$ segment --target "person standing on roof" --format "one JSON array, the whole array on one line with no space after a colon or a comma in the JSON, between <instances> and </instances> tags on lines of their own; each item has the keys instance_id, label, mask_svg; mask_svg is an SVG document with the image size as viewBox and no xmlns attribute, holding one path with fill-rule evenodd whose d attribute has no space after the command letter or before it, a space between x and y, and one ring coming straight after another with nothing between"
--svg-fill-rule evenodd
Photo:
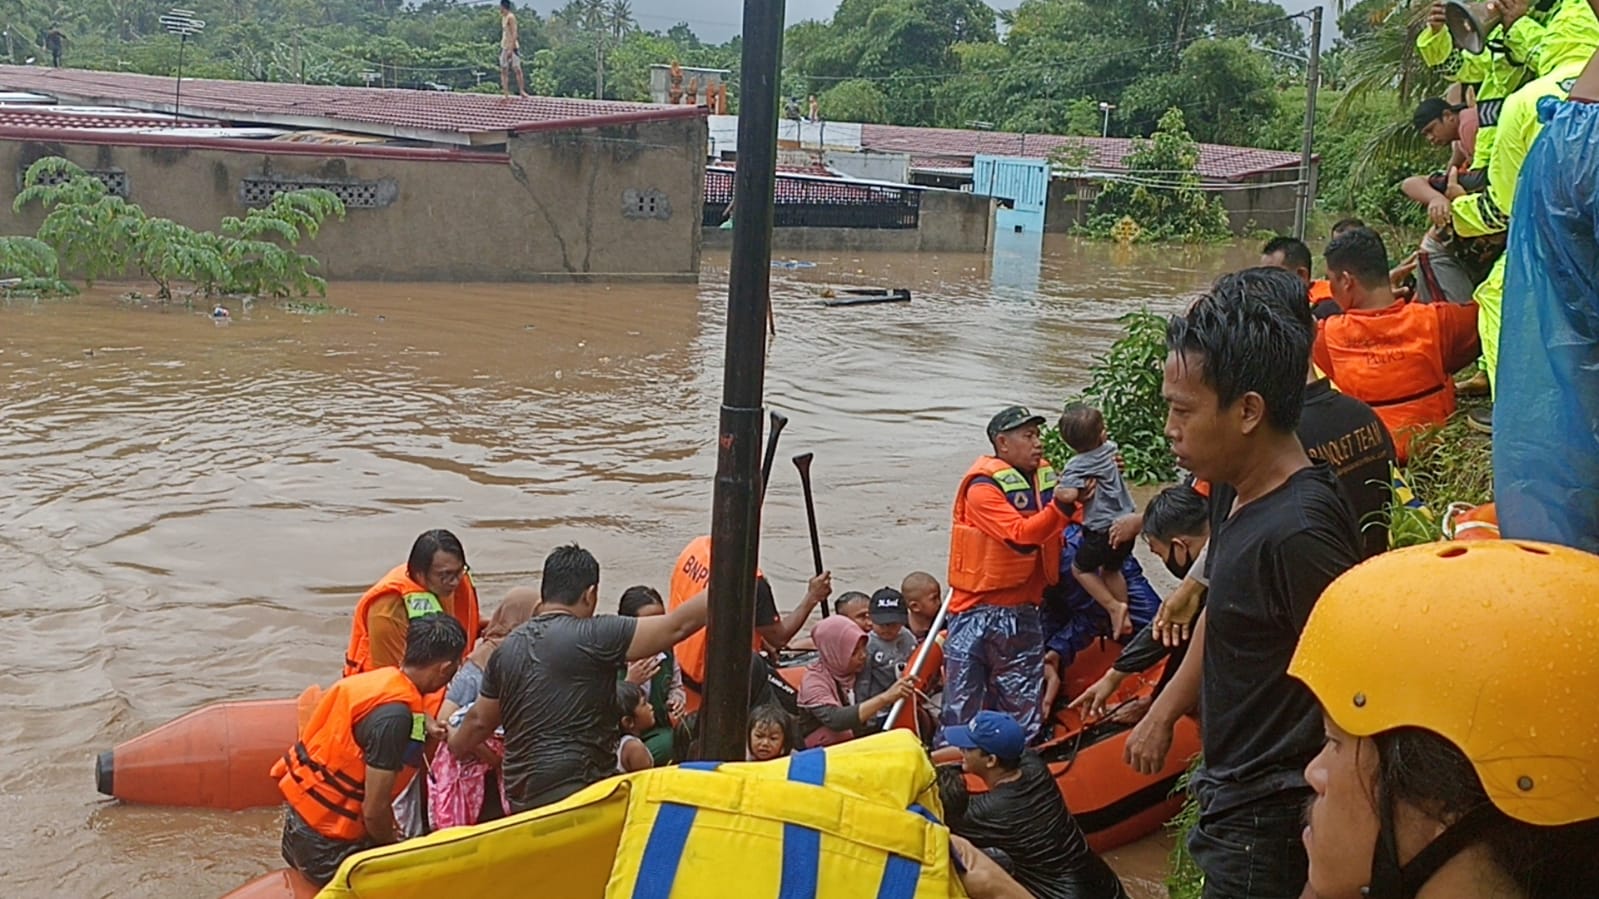
<instances>
[{"instance_id":1,"label":"person standing on roof","mask_svg":"<svg viewBox=\"0 0 1599 899\"><path fill-rule=\"evenodd\" d=\"M526 89L525 76L521 61L518 24L513 8L512 0L500 0L499 11L502 27L499 62L503 95L509 96L510 75L514 71L520 97L529 97Z\"/></svg>"},{"instance_id":2,"label":"person standing on roof","mask_svg":"<svg viewBox=\"0 0 1599 899\"><path fill-rule=\"evenodd\" d=\"M945 689L942 722L945 728L964 725L985 709L1005 711L1017 720L1030 741L1041 731L1044 670L1044 638L1040 607L1045 588L1058 582L1064 529L1078 505L1093 495L1093 487L1057 489L1057 473L1043 458L1040 430L1046 419L1020 406L1010 406L994 416L986 427L993 454L979 457L961 481L954 504L948 580L952 589L944 668Z\"/></svg>"},{"instance_id":3,"label":"person standing on roof","mask_svg":"<svg viewBox=\"0 0 1599 899\"><path fill-rule=\"evenodd\" d=\"M52 67L59 68L61 64L61 58L63 50L64 37L57 24L52 24L44 37L44 45L51 58Z\"/></svg>"}]
</instances>

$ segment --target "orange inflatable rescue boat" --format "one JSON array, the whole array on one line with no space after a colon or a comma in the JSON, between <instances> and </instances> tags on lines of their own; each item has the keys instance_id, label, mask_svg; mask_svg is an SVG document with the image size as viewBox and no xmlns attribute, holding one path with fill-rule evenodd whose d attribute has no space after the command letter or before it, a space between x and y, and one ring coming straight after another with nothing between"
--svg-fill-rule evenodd
<instances>
[{"instance_id":1,"label":"orange inflatable rescue boat","mask_svg":"<svg viewBox=\"0 0 1599 899\"><path fill-rule=\"evenodd\" d=\"M98 792L131 803L230 810L277 806L284 800L268 770L297 739L300 726L321 696L320 686L308 687L298 699L259 700L216 703L198 709L102 753L96 759L96 784Z\"/></svg>"}]
</instances>

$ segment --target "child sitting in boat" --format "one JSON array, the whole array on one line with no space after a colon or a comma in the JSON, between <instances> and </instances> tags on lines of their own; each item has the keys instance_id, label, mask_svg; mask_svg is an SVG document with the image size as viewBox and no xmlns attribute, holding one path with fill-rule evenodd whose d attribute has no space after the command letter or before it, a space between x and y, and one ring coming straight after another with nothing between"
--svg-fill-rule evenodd
<instances>
[{"instance_id":1,"label":"child sitting in boat","mask_svg":"<svg viewBox=\"0 0 1599 899\"><path fill-rule=\"evenodd\" d=\"M1075 453L1061 472L1060 487L1083 488L1093 481L1098 487L1083 508L1083 539L1073 564L1073 573L1080 584L1110 616L1110 636L1115 638L1131 631L1131 618L1127 583L1121 567L1134 548L1131 540L1117 547L1111 543L1110 530L1116 519L1137 511L1117 463L1118 445L1108 437L1101 411L1084 404L1073 403L1066 406L1058 422L1060 435Z\"/></svg>"},{"instance_id":2,"label":"child sitting in boat","mask_svg":"<svg viewBox=\"0 0 1599 899\"><path fill-rule=\"evenodd\" d=\"M780 707L772 704L762 704L749 712L749 728L746 761L768 761L788 756L792 749L793 717Z\"/></svg>"},{"instance_id":3,"label":"child sitting in boat","mask_svg":"<svg viewBox=\"0 0 1599 899\"><path fill-rule=\"evenodd\" d=\"M868 635L853 620L837 615L820 621L812 631L819 658L807 667L799 692L800 728L806 748L836 744L868 733L867 724L874 716L891 708L897 700L911 697L914 692L909 680L901 677L879 694L857 701L855 694L856 679L866 663Z\"/></svg>"},{"instance_id":4,"label":"child sitting in boat","mask_svg":"<svg viewBox=\"0 0 1599 899\"><path fill-rule=\"evenodd\" d=\"M655 714L649 698L639 686L626 681L618 682L617 693L618 707L620 711L620 737L617 748L618 769L623 774L650 768L654 765L651 752L639 735L655 726Z\"/></svg>"},{"instance_id":5,"label":"child sitting in boat","mask_svg":"<svg viewBox=\"0 0 1599 899\"><path fill-rule=\"evenodd\" d=\"M904 675L917 646L917 641L907 628L908 614L902 593L890 587L884 587L870 596L869 607L871 630L867 643L867 660L855 683L855 695L860 696L874 696L889 688ZM887 713L886 708L867 723L872 730L881 729Z\"/></svg>"}]
</instances>

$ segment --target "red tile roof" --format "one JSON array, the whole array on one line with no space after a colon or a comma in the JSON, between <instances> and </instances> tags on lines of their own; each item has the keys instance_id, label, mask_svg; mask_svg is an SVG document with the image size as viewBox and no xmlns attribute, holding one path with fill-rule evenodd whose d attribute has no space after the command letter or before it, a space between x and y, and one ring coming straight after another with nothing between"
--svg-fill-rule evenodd
<instances>
[{"instance_id":1,"label":"red tile roof","mask_svg":"<svg viewBox=\"0 0 1599 899\"><path fill-rule=\"evenodd\" d=\"M780 169L774 183L774 201L779 204L804 203L826 203L830 205L852 204L873 204L888 198L897 198L901 189L856 183L830 175L788 174ZM707 167L705 179L705 203L710 204L722 204L732 200L735 169L725 167Z\"/></svg>"},{"instance_id":2,"label":"red tile roof","mask_svg":"<svg viewBox=\"0 0 1599 899\"><path fill-rule=\"evenodd\" d=\"M886 152L909 153L917 167L968 167L976 154L1044 157L1061 145L1085 145L1091 152L1087 165L1094 170L1108 172L1125 171L1124 159L1134 148L1136 141L1123 138L1101 138L942 129L867 124L862 126L861 144L864 149ZM1286 152L1201 143L1197 169L1202 178L1213 180L1235 180L1264 172L1294 167L1299 164L1299 154Z\"/></svg>"},{"instance_id":3,"label":"red tile roof","mask_svg":"<svg viewBox=\"0 0 1599 899\"><path fill-rule=\"evenodd\" d=\"M47 105L0 105L0 127L20 127L74 129L127 129L212 128L217 127L222 123L201 119L186 118L176 119L169 115L100 111L58 109Z\"/></svg>"},{"instance_id":4,"label":"red tile roof","mask_svg":"<svg viewBox=\"0 0 1599 899\"><path fill-rule=\"evenodd\" d=\"M182 110L225 120L318 127L335 126L348 130L469 144L476 135L485 143L502 134L588 119L615 118L638 121L704 114L703 108L560 98L505 98L497 95L394 89L185 79L182 85ZM41 93L66 101L172 112L175 79L159 76L23 66L0 66L0 87Z\"/></svg>"}]
</instances>

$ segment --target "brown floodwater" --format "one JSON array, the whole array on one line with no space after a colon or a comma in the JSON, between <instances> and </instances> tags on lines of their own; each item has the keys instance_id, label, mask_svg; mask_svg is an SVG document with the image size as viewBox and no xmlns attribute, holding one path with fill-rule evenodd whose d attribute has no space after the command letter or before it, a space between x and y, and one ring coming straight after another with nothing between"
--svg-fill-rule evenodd
<instances>
[{"instance_id":1,"label":"brown floodwater","mask_svg":"<svg viewBox=\"0 0 1599 899\"><path fill-rule=\"evenodd\" d=\"M336 284L328 301L348 311L322 314L230 302L232 323L217 327L204 309L139 306L102 287L68 301L0 305L0 483L7 521L0 529L0 567L12 579L0 616L9 661L0 672L0 701L8 711L0 749L0 896L208 897L277 866L278 811L233 813L120 806L95 794L91 762L98 751L211 701L284 696L337 677L354 600L431 526L460 533L489 608L511 585L533 583L547 551L576 540L600 557L606 598L637 582L663 586L680 546L708 528L723 353L727 259L710 255L699 286ZM791 418L779 456L814 451L817 514L836 589L873 589L917 568L943 570L951 491L984 445L983 427L994 410L1017 401L1047 411L1086 382L1088 363L1118 335L1117 316L1142 307L1169 312L1219 272L1252 261L1250 248L1118 248L1050 237L1041 255L808 255L815 268L772 270L778 335L770 344L766 399ZM762 560L784 607L799 599L811 562L797 475L786 462L777 467L765 509ZM828 310L817 302L824 285L911 287L914 303ZM1141 896L1155 896L1167 842L1157 837L1112 856Z\"/></svg>"}]
</instances>

